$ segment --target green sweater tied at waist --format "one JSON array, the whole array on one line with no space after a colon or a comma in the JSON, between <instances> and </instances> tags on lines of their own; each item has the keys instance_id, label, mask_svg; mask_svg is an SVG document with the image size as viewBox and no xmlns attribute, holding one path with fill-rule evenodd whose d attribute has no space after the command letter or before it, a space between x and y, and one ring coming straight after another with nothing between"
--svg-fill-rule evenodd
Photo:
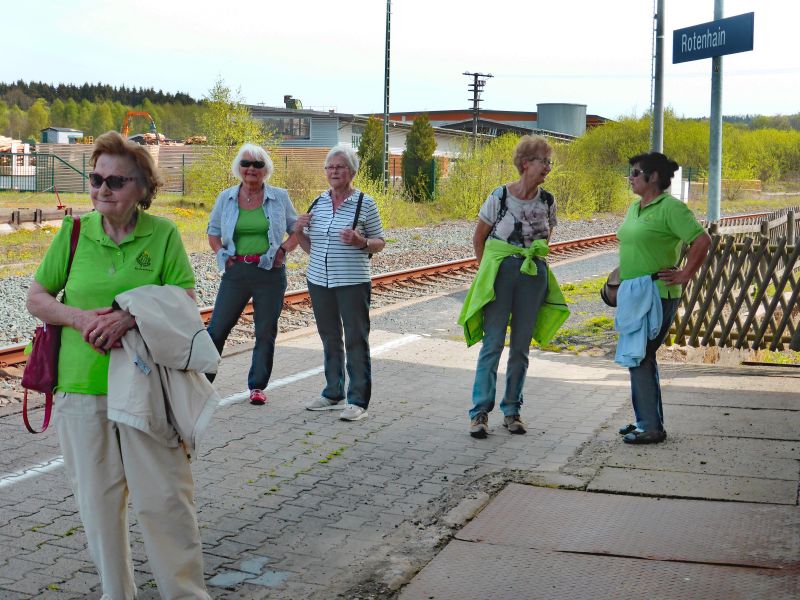
<instances>
[{"instance_id":1,"label":"green sweater tied at waist","mask_svg":"<svg viewBox=\"0 0 800 600\"><path fill-rule=\"evenodd\" d=\"M463 325L465 338L468 346L472 346L484 337L483 319L484 307L495 299L494 285L500 265L504 258L517 254L525 257L520 269L522 273L534 276L539 272L533 257L549 255L549 247L546 240L540 239L533 242L529 248L521 248L496 239L488 239L486 243L479 269L465 299L457 324ZM537 316L532 336L540 345L548 343L568 317L570 312L552 270L548 267L548 284L546 296Z\"/></svg>"}]
</instances>

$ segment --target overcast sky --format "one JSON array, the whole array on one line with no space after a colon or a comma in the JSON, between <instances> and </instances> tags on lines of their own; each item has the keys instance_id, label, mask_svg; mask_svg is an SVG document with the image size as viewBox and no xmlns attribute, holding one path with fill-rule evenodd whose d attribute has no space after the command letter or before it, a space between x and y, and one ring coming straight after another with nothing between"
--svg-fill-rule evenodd
<instances>
[{"instance_id":1,"label":"overcast sky","mask_svg":"<svg viewBox=\"0 0 800 600\"><path fill-rule=\"evenodd\" d=\"M383 112L386 0L238 0L223 2L207 0L40 0L1 4L0 17L6 37L0 67L0 81L29 80L80 84L87 81L185 92L201 99L219 76L248 103L280 106L285 93L301 100L306 108L334 109L348 113ZM470 108L467 71L493 73L484 90L482 108L535 111L540 101L587 104L587 112L610 118L642 114L649 109L654 0L492 0L487 2L444 0L393 0L391 30L391 111L416 111ZM797 46L800 0L724 0L724 17L755 12L754 51L726 56L723 60L723 114L792 114L800 112L800 62ZM714 0L665 0L665 104L682 117L701 117L709 115L711 59L672 65L672 31L713 20Z\"/></svg>"}]
</instances>

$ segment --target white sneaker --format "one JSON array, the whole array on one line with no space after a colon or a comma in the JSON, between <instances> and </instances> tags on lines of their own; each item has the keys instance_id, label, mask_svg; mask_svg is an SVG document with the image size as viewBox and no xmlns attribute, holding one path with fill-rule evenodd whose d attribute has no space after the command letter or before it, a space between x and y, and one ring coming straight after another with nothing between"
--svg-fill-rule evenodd
<instances>
[{"instance_id":1,"label":"white sneaker","mask_svg":"<svg viewBox=\"0 0 800 600\"><path fill-rule=\"evenodd\" d=\"M344 399L338 401L334 401L322 396L314 399L305 405L305 409L313 411L332 410L341 410L345 408L345 404Z\"/></svg>"},{"instance_id":2,"label":"white sneaker","mask_svg":"<svg viewBox=\"0 0 800 600\"><path fill-rule=\"evenodd\" d=\"M340 420L352 421L356 421L367 417L368 415L367 410L359 406L352 404L347 404L340 416Z\"/></svg>"}]
</instances>

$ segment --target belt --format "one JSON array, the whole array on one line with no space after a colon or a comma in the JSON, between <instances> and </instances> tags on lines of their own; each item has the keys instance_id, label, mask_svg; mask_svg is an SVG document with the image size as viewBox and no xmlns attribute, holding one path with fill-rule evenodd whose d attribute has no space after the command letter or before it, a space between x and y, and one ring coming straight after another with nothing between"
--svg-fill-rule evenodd
<instances>
[{"instance_id":1,"label":"belt","mask_svg":"<svg viewBox=\"0 0 800 600\"><path fill-rule=\"evenodd\" d=\"M247 263L257 263L260 261L261 255L257 255L253 254L254 255L236 255L233 257L235 261Z\"/></svg>"}]
</instances>

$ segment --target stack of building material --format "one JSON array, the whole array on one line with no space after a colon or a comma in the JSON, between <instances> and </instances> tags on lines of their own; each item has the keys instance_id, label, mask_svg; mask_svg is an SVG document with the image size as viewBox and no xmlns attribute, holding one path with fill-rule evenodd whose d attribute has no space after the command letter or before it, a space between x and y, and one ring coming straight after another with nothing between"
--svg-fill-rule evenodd
<instances>
[{"instance_id":1,"label":"stack of building material","mask_svg":"<svg viewBox=\"0 0 800 600\"><path fill-rule=\"evenodd\" d=\"M16 146L22 144L21 140L16 139L0 135L0 152L11 152L12 146Z\"/></svg>"}]
</instances>

